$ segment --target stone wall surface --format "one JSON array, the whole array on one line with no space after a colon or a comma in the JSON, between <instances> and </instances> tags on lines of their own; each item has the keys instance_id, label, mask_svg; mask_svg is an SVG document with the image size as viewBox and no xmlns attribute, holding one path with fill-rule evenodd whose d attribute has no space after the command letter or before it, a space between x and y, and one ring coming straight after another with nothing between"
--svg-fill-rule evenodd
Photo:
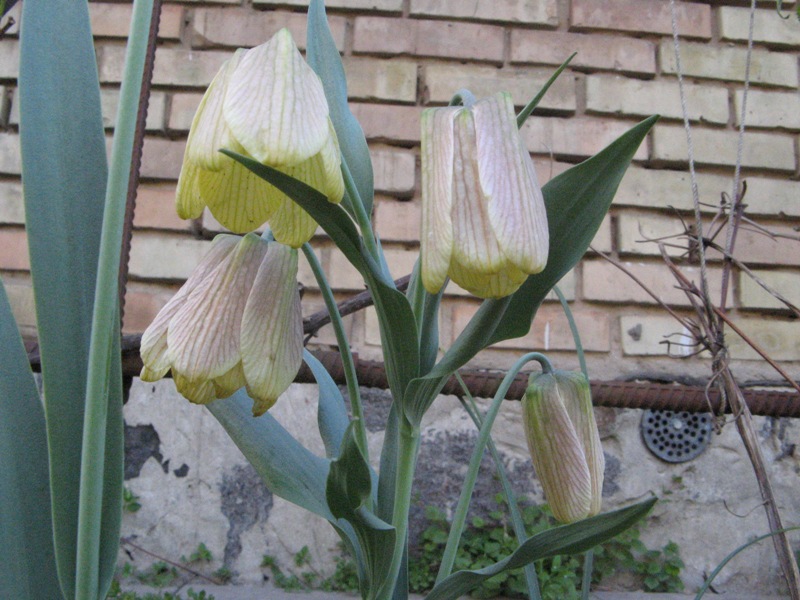
<instances>
[{"instance_id":1,"label":"stone wall surface","mask_svg":"<svg viewBox=\"0 0 800 600\"><path fill-rule=\"evenodd\" d=\"M680 36L680 70L675 56L669 0L328 0L327 7L334 40L343 55L351 105L369 140L376 180L375 224L395 278L409 273L418 254L419 188L419 116L424 107L446 104L457 89L467 86L479 96L501 89L510 91L518 108L525 104L572 51L579 52L522 130L542 183L596 152L647 115L658 112L663 116L641 147L587 256L560 282L582 334L592 379L708 380L710 360L674 343L684 333L640 286L600 257L610 252L682 317L691 314L688 298L677 289L651 240L675 235L692 212L692 191L679 81L682 72L701 209L708 222L731 189L742 117L747 127L741 153L748 215L779 238L749 227L739 233L735 254L760 279L800 305L800 200L798 170L800 22L779 16L772 1L758 1L753 22L753 43L744 117L750 12L744 0L675 1L675 20ZM164 556L178 557L204 541L246 582L260 578L260 554L273 553L286 561L306 544L317 562L330 566L336 538L325 526L307 528L309 518L265 490L207 413L177 399L169 382L150 387L136 382L126 413L130 445L129 486L142 497L142 510L126 518L126 535L137 535ZM210 214L184 222L174 214L173 198L188 129L205 87L236 47L257 45L285 26L305 48L305 0L187 0L163 4L133 238L124 325L125 333L142 332L191 271L221 227ZM731 424L698 459L678 467L659 462L644 450L638 432L639 412L602 412L610 466L609 506L641 498L651 492L664 496L645 535L652 540L672 538L681 545L691 587L733 548L766 529L751 469ZM23 335L35 336L35 316L28 269L20 171L17 89L18 27L0 39L0 270ZM795 376L800 375L800 323L744 272L735 268L727 299L731 315L745 332ZM105 123L112 136L131 8L128 2L90 2ZM451 496L459 484L442 476L463 469L471 430L452 400L438 400L426 431L421 468ZM574 344L558 302L547 300L527 336L487 349L472 366L506 369L522 351L545 350L560 368L578 368ZM787 524L799 521L796 422L759 419L762 437ZM732 589L781 590L771 547L763 543L735 561L719 581ZM312 240L338 298L363 289L363 282L323 234ZM449 346L477 309L477 301L452 285L442 301L441 345ZM514 417L508 416L499 429L500 447L526 491L537 493ZM732 366L743 382L773 382L778 376L740 337L730 333ZM351 345L366 360L381 357L375 312L366 310L345 318ZM293 423L304 437L316 402L312 387L295 387L275 407L274 415ZM300 265L306 315L322 307L321 294L307 264ZM720 296L722 261L717 253L708 264L711 289ZM321 347L336 345L328 327L311 342ZM688 264L684 272L697 282L700 267ZM382 435L377 426L370 437L377 447Z\"/></svg>"}]
</instances>

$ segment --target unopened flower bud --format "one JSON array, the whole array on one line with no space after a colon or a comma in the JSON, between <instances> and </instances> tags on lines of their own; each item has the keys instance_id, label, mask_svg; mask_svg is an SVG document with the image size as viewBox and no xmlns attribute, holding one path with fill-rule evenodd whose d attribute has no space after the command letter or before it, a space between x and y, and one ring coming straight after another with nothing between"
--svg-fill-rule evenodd
<instances>
[{"instance_id":1,"label":"unopened flower bud","mask_svg":"<svg viewBox=\"0 0 800 600\"><path fill-rule=\"evenodd\" d=\"M599 513L605 462L593 410L589 381L580 373L556 370L531 376L522 404L524 428L535 469L555 518L562 523L570 523Z\"/></svg>"}]
</instances>

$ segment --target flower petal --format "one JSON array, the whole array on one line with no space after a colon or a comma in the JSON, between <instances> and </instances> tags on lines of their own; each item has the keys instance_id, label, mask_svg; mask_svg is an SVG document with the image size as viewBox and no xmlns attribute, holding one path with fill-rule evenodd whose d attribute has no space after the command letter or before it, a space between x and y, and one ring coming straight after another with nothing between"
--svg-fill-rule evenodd
<instances>
[{"instance_id":1,"label":"flower petal","mask_svg":"<svg viewBox=\"0 0 800 600\"><path fill-rule=\"evenodd\" d=\"M239 243L233 253L194 288L170 323L167 340L168 352L173 369L192 381L209 380L222 376L235 366L240 360L240 327L245 304L255 275L266 251L266 244L256 234L248 234Z\"/></svg>"},{"instance_id":2,"label":"flower petal","mask_svg":"<svg viewBox=\"0 0 800 600\"><path fill-rule=\"evenodd\" d=\"M313 237L318 225L314 219L302 208L289 198L276 190L280 198L278 206L269 221L270 228L277 241L293 248L298 248Z\"/></svg>"},{"instance_id":3,"label":"flower petal","mask_svg":"<svg viewBox=\"0 0 800 600\"><path fill-rule=\"evenodd\" d=\"M483 194L479 178L479 170L476 149L476 129L472 111L462 108L456 115L454 125L454 199L451 212L453 225L453 253L451 261L457 261L470 270L492 273L497 272L505 266L506 260L499 248L487 211L487 200Z\"/></svg>"},{"instance_id":4,"label":"flower petal","mask_svg":"<svg viewBox=\"0 0 800 600\"><path fill-rule=\"evenodd\" d=\"M248 51L230 78L223 108L225 119L234 136L250 155L259 161L272 166L293 166L319 153L330 134L327 121L329 111L320 79L301 56L287 29L282 29L266 43Z\"/></svg>"},{"instance_id":5,"label":"flower petal","mask_svg":"<svg viewBox=\"0 0 800 600\"><path fill-rule=\"evenodd\" d=\"M241 354L248 391L255 402L253 410L255 417L269 409L294 379L302 362L302 320L300 300L296 282L297 268L297 251L272 241L257 274L243 315L241 334Z\"/></svg>"},{"instance_id":6,"label":"flower petal","mask_svg":"<svg viewBox=\"0 0 800 600\"><path fill-rule=\"evenodd\" d=\"M519 135L513 103L509 94L499 93L475 103L473 110L475 124L478 168L482 190L488 201L487 212L498 243L505 257L523 271L529 274L537 273L544 269L547 261L549 236L545 206L532 161Z\"/></svg>"},{"instance_id":7,"label":"flower petal","mask_svg":"<svg viewBox=\"0 0 800 600\"><path fill-rule=\"evenodd\" d=\"M505 268L495 273L488 273L482 270L475 270L463 265L457 260L453 260L450 265L449 274L454 282L472 294L480 298L501 298L509 295L517 291L527 278L527 274L521 271L511 264L506 264Z\"/></svg>"},{"instance_id":8,"label":"flower petal","mask_svg":"<svg viewBox=\"0 0 800 600\"><path fill-rule=\"evenodd\" d=\"M216 399L227 398L246 385L246 382L241 362L239 362L229 371L220 377L216 378L212 381L214 387Z\"/></svg>"},{"instance_id":9,"label":"flower petal","mask_svg":"<svg viewBox=\"0 0 800 600\"><path fill-rule=\"evenodd\" d=\"M217 220L226 228L236 233L246 233L256 230L268 220L278 206L272 199L273 187L231 158L224 157L223 168L217 171L201 171L198 176L198 186L202 199Z\"/></svg>"},{"instance_id":10,"label":"flower petal","mask_svg":"<svg viewBox=\"0 0 800 600\"><path fill-rule=\"evenodd\" d=\"M212 382L204 380L200 381L192 381L180 374L173 372L173 379L175 383L177 391L188 400L197 404L207 404L216 399L214 386Z\"/></svg>"},{"instance_id":11,"label":"flower petal","mask_svg":"<svg viewBox=\"0 0 800 600\"><path fill-rule=\"evenodd\" d=\"M422 214L420 239L421 275L424 286L431 293L438 293L447 278L453 246L453 234L451 214L453 199L454 128L454 118L460 109L453 107L424 110L421 120Z\"/></svg>"},{"instance_id":12,"label":"flower petal","mask_svg":"<svg viewBox=\"0 0 800 600\"><path fill-rule=\"evenodd\" d=\"M200 217L206 205L201 196L199 185L199 179L200 169L194 165L188 162L184 159L178 181L176 192L176 211L179 217L183 219L194 219Z\"/></svg>"}]
</instances>

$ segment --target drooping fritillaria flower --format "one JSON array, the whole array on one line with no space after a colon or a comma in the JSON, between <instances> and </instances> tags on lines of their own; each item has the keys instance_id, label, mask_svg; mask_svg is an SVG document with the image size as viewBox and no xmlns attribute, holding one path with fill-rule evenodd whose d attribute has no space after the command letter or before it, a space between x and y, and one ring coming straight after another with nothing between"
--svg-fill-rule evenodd
<instances>
[{"instance_id":1,"label":"drooping fritillaria flower","mask_svg":"<svg viewBox=\"0 0 800 600\"><path fill-rule=\"evenodd\" d=\"M276 240L296 248L311 238L317 225L309 215L284 194L232 159L218 152L223 148L248 156L304 182L324 194L332 202L340 202L344 193L339 146L320 79L303 59L287 30L282 29L266 43L246 51L240 49L224 64L204 95L190 129L176 196L177 211L181 218L197 218L206 206L221 224L235 233L254 231L268 220Z\"/></svg>"},{"instance_id":2,"label":"drooping fritillaria flower","mask_svg":"<svg viewBox=\"0 0 800 600\"><path fill-rule=\"evenodd\" d=\"M522 405L525 432L535 469L555 518L560 522L569 523L597 514L600 510L605 461L593 410L589 383L583 374L557 370L531 376Z\"/></svg>"},{"instance_id":3,"label":"drooping fritillaria flower","mask_svg":"<svg viewBox=\"0 0 800 600\"><path fill-rule=\"evenodd\" d=\"M141 355L144 365L141 376L144 381L154 381L164 377L170 369L178 391L192 402L203 404L229 396L244 386L254 401L253 413L257 416L269 409L294 379L302 361L302 317L296 280L298 259L296 250L276 242L266 242L254 233L243 236L217 235L210 250L180 290L162 309L142 336Z\"/></svg>"},{"instance_id":4,"label":"drooping fritillaria flower","mask_svg":"<svg viewBox=\"0 0 800 600\"><path fill-rule=\"evenodd\" d=\"M546 266L549 243L547 220L543 199L531 159L518 133L513 104L508 93L499 93L468 106L426 109L423 114L421 143L422 183L421 271L423 283L429 292L438 293L448 276L461 287L482 298L507 296L517 290L529 275L540 272Z\"/></svg>"}]
</instances>

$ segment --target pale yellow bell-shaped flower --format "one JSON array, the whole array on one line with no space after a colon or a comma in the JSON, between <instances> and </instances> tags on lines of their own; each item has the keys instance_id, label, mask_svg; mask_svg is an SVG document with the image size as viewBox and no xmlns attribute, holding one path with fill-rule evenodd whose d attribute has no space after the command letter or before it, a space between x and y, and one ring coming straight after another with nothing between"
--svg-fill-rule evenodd
<instances>
[{"instance_id":1,"label":"pale yellow bell-shaped flower","mask_svg":"<svg viewBox=\"0 0 800 600\"><path fill-rule=\"evenodd\" d=\"M344 193L340 151L320 79L303 59L287 30L282 29L266 43L246 51L238 50L222 67L205 93L191 126L176 195L177 212L181 218L197 218L206 206L222 225L236 233L253 231L269 220L273 234L278 241L296 248L311 238L318 224L307 213L283 193L219 151L224 148L250 157L300 180L321 192L332 202L339 203Z\"/></svg>"},{"instance_id":2,"label":"pale yellow bell-shaped flower","mask_svg":"<svg viewBox=\"0 0 800 600\"><path fill-rule=\"evenodd\" d=\"M549 244L549 235L544 202L531 159L518 133L513 103L508 93L499 93L466 107L448 107L428 109L423 112L421 142L422 186L421 269L423 285L430 293L438 293L448 277L474 295L484 298L504 297L516 291L529 275L540 272L546 266Z\"/></svg>"},{"instance_id":3,"label":"pale yellow bell-shaped flower","mask_svg":"<svg viewBox=\"0 0 800 600\"><path fill-rule=\"evenodd\" d=\"M141 355L144 365L141 376L144 381L154 381L163 377L170 369L178 391L190 401L201 404L229 396L244 386L254 401L253 413L257 416L269 409L295 378L302 360L302 316L296 280L298 259L296 250L276 242L266 242L254 233L243 236L217 235L210 250L181 289L162 309L142 336Z\"/></svg>"},{"instance_id":4,"label":"pale yellow bell-shaped flower","mask_svg":"<svg viewBox=\"0 0 800 600\"><path fill-rule=\"evenodd\" d=\"M582 373L556 371L531 376L522 404L524 428L535 469L555 518L562 523L570 523L600 513L605 462L593 410L589 382Z\"/></svg>"}]
</instances>

